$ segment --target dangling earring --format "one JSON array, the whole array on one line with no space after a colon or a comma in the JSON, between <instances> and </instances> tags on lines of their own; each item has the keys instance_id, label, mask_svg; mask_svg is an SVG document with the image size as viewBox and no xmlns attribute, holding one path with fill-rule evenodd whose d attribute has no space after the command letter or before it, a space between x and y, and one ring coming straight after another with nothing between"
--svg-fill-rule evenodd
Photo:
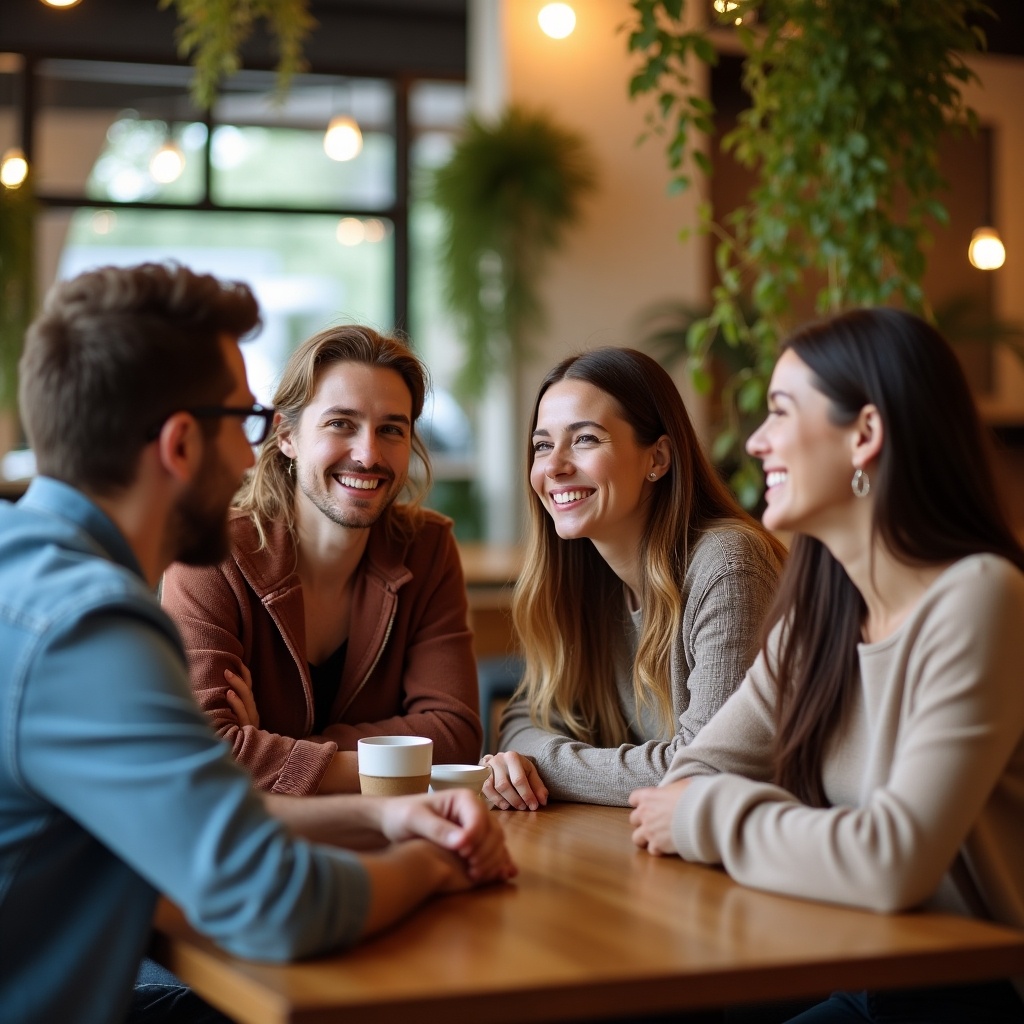
<instances>
[{"instance_id":1,"label":"dangling earring","mask_svg":"<svg viewBox=\"0 0 1024 1024\"><path fill-rule=\"evenodd\" d=\"M851 488L854 495L859 498L864 498L869 494L871 487L869 478L865 471L861 468L856 468L851 481Z\"/></svg>"},{"instance_id":2,"label":"dangling earring","mask_svg":"<svg viewBox=\"0 0 1024 1024\"><path fill-rule=\"evenodd\" d=\"M295 476L295 458L289 460L288 465L288 474L293 480Z\"/></svg>"}]
</instances>

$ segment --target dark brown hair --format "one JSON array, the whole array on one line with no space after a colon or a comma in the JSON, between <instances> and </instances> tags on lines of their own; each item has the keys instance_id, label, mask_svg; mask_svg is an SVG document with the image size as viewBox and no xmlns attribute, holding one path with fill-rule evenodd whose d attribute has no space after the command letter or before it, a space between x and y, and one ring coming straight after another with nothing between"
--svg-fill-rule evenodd
<instances>
[{"instance_id":1,"label":"dark brown hair","mask_svg":"<svg viewBox=\"0 0 1024 1024\"><path fill-rule=\"evenodd\" d=\"M527 441L528 550L514 596L513 617L525 651L526 669L521 691L528 698L533 718L551 729L554 716L573 737L600 746L615 746L626 740L628 730L619 707L614 675L617 651L613 646L626 612L623 585L589 540L559 539L551 519L529 482L533 458L532 439L541 400L551 386L565 380L587 382L609 395L633 430L637 444L647 448L665 434L671 444L671 467L651 490L639 555L643 625L633 670L637 707L651 707L667 727L671 725L670 658L682 611L682 591L690 550L703 530L726 522L741 527L771 556L781 558L785 548L741 508L704 454L677 387L668 373L651 357L634 349L607 347L566 358L548 373L538 391Z\"/></svg>"},{"instance_id":2,"label":"dark brown hair","mask_svg":"<svg viewBox=\"0 0 1024 1024\"><path fill-rule=\"evenodd\" d=\"M860 309L802 329L783 344L811 369L815 386L831 401L830 418L839 425L851 423L868 403L877 407L884 426L884 442L870 481L875 500L873 534L898 558L912 565L939 565L981 552L1000 554L1024 570L1024 551L1013 535L998 500L984 432L955 353L936 330L918 317L896 309ZM768 659L778 696L774 781L814 807L827 804L820 770L827 741L839 726L857 685L857 649L866 608L860 593L828 549L817 539L799 535L792 545L768 625L782 624L777 660Z\"/></svg>"},{"instance_id":3,"label":"dark brown hair","mask_svg":"<svg viewBox=\"0 0 1024 1024\"><path fill-rule=\"evenodd\" d=\"M128 268L104 267L56 284L49 293L42 312L29 327L20 364L19 404L26 432L40 473L98 494L109 493L132 483L141 451L151 438L151 431L174 411L220 401L233 386L218 340L223 335L239 339L259 325L259 307L247 285L227 282L174 265L145 264Z\"/></svg>"}]
</instances>

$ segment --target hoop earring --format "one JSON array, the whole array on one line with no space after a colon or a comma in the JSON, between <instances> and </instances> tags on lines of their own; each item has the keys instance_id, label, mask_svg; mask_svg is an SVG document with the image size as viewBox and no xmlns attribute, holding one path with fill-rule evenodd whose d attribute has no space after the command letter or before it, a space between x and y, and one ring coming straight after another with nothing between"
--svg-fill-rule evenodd
<instances>
[{"instance_id":1,"label":"hoop earring","mask_svg":"<svg viewBox=\"0 0 1024 1024\"><path fill-rule=\"evenodd\" d=\"M859 498L864 498L870 493L871 485L869 478L865 471L861 468L857 468L854 473L851 482L851 488L854 495Z\"/></svg>"}]
</instances>

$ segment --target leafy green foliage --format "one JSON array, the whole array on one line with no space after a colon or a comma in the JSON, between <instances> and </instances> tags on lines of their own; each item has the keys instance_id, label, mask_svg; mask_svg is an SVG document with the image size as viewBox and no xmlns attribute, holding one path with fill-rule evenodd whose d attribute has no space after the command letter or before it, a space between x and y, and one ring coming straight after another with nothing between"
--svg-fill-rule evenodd
<instances>
[{"instance_id":1,"label":"leafy green foliage","mask_svg":"<svg viewBox=\"0 0 1024 1024\"><path fill-rule=\"evenodd\" d=\"M794 295L814 292L816 309L824 315L855 306L897 303L929 314L922 288L929 219L944 223L947 211L936 197L944 185L938 166L939 138L952 127L975 128L976 115L963 104L961 88L974 77L964 58L984 48L984 36L969 23L972 16L988 10L980 0L771 0L739 0L739 7L722 16L723 24L758 8L758 25L736 30L744 53L743 84L751 103L722 145L758 177L748 200L722 223L703 205L700 228L715 237L717 278L709 311L688 328L687 347L691 362L700 367L725 345L745 355L747 365L730 372L723 388L724 416L720 448L737 463L734 487L748 489L752 471L734 426L763 396L779 338L788 330ZM689 185L688 159L707 171L707 157L693 149L693 132L711 133L715 114L706 101L692 95L692 59L716 63L708 28L687 29L682 22L685 0L632 0L634 15L628 47L642 58L629 92L657 95L656 130L663 135L675 187Z\"/></svg>"},{"instance_id":2,"label":"leafy green foliage","mask_svg":"<svg viewBox=\"0 0 1024 1024\"><path fill-rule=\"evenodd\" d=\"M34 236L35 204L31 173L16 190L0 186L0 410L13 411L17 405L18 366L24 335L34 313L35 283Z\"/></svg>"},{"instance_id":3,"label":"leafy green foliage","mask_svg":"<svg viewBox=\"0 0 1024 1024\"><path fill-rule=\"evenodd\" d=\"M448 162L435 172L430 196L446 217L442 254L446 296L460 322L467 356L458 386L465 394L476 394L491 373L506 368L511 354L524 352L527 331L541 325L543 313L537 291L546 255L559 245L566 227L578 219L582 198L596 184L592 159L582 138L554 123L548 115L511 106L495 124L471 118Z\"/></svg>"},{"instance_id":4,"label":"leafy green foliage","mask_svg":"<svg viewBox=\"0 0 1024 1024\"><path fill-rule=\"evenodd\" d=\"M191 89L194 100L203 110L212 107L220 81L238 71L241 65L240 51L258 20L263 19L278 46L277 91L280 96L286 93L293 75L304 69L302 47L315 22L309 12L309 0L159 0L159 8L175 7L179 21L177 39L180 56L192 59L195 71Z\"/></svg>"}]
</instances>

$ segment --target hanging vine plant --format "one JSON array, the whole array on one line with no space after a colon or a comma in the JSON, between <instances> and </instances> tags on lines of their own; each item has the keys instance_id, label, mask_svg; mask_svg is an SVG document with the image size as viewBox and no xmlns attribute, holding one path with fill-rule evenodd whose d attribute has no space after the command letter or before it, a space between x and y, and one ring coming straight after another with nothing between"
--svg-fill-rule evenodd
<instances>
[{"instance_id":1,"label":"hanging vine plant","mask_svg":"<svg viewBox=\"0 0 1024 1024\"><path fill-rule=\"evenodd\" d=\"M922 289L930 222L947 223L947 211L937 197L945 185L938 167L939 138L953 127L975 128L976 116L964 103L960 89L975 77L966 60L985 47L984 35L973 23L990 12L980 0L852 0L824 3L819 0L730 0L719 20L723 26L745 21L735 32L743 51L743 86L751 101L722 145L758 177L747 201L722 222L707 203L701 204L700 229L714 237L717 278L708 312L687 326L686 345L696 384L706 386L713 350L724 345L746 352L745 366L731 373L725 389L729 402L715 446L738 466L730 482L748 504L760 497L762 480L755 464L744 453L740 423L762 409L779 338L789 329L793 298L800 291L814 295L819 313L893 302L929 314ZM632 95L653 93L659 101L650 126L666 138L666 154L676 189L690 187L690 161L710 172L708 157L694 146L694 136L714 132L714 108L693 89L693 61L717 62L711 26L691 28L684 24L685 0L633 0L628 48L643 62L629 84Z\"/></svg>"},{"instance_id":2,"label":"hanging vine plant","mask_svg":"<svg viewBox=\"0 0 1024 1024\"><path fill-rule=\"evenodd\" d=\"M316 23L309 11L309 0L159 0L160 9L175 7L179 22L177 37L180 56L193 62L195 72L191 86L192 99L204 110L213 105L221 81L241 68L241 48L252 33L257 22L264 21L271 37L276 41L279 57L277 68L277 94L282 97L287 91L293 76L306 67L302 56L304 42Z\"/></svg>"},{"instance_id":3,"label":"hanging vine plant","mask_svg":"<svg viewBox=\"0 0 1024 1024\"><path fill-rule=\"evenodd\" d=\"M0 187L0 412L15 412L17 404L18 367L24 335L35 311L35 203L31 174L16 188Z\"/></svg>"},{"instance_id":4,"label":"hanging vine plant","mask_svg":"<svg viewBox=\"0 0 1024 1024\"><path fill-rule=\"evenodd\" d=\"M554 122L547 114L511 106L495 124L471 118L447 163L435 172L430 194L447 219L442 242L442 268L446 297L459 322L466 355L459 383L462 393L476 395L492 373L507 368L513 355L525 353L527 334L543 324L543 309L537 292L547 256L561 244L566 228L579 218L583 198L595 185L594 162L582 137Z\"/></svg>"}]
</instances>

